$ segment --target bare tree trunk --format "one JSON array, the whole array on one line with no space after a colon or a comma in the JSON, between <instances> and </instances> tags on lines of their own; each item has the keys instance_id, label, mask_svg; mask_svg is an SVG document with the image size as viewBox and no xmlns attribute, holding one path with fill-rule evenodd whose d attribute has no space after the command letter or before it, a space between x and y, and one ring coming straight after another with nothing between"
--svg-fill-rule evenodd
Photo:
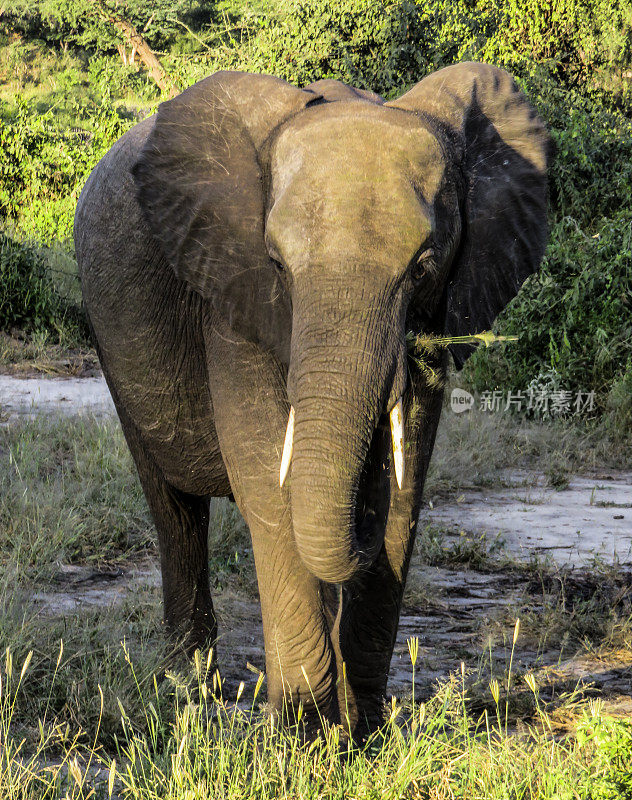
<instances>
[{"instance_id":1,"label":"bare tree trunk","mask_svg":"<svg viewBox=\"0 0 632 800\"><path fill-rule=\"evenodd\" d=\"M144 38L129 21L114 15L110 9L104 4L98 2L98 8L102 15L122 36L126 45L132 49L147 69L158 87L170 97L176 96L180 91L178 87L168 74Z\"/></svg>"},{"instance_id":2,"label":"bare tree trunk","mask_svg":"<svg viewBox=\"0 0 632 800\"><path fill-rule=\"evenodd\" d=\"M161 90L166 93L171 97L176 96L180 91L167 73L149 46L145 39L141 36L133 25L126 20L118 19L111 19L114 26L123 36L129 46L135 50L139 58L148 70L153 79Z\"/></svg>"}]
</instances>

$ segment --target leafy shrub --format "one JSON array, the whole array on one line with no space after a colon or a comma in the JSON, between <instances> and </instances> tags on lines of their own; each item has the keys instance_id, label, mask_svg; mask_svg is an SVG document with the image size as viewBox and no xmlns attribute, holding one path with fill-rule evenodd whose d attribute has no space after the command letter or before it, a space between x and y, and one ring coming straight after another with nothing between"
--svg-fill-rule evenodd
<instances>
[{"instance_id":1,"label":"leafy shrub","mask_svg":"<svg viewBox=\"0 0 632 800\"><path fill-rule=\"evenodd\" d=\"M42 250L28 243L16 241L4 233L0 233L0 330L9 331L15 327L27 332L45 331L53 334L55 339L66 341L84 342L89 340L89 332L86 319L79 305L61 293L55 283L48 260Z\"/></svg>"},{"instance_id":2,"label":"leafy shrub","mask_svg":"<svg viewBox=\"0 0 632 800\"><path fill-rule=\"evenodd\" d=\"M606 407L607 414L606 418L607 426L620 435L632 437L632 358L627 363L625 369L612 384L607 398Z\"/></svg>"},{"instance_id":3,"label":"leafy shrub","mask_svg":"<svg viewBox=\"0 0 632 800\"><path fill-rule=\"evenodd\" d=\"M40 114L35 106L17 98L14 107L0 99L0 221L11 221L21 233L47 244L54 240L70 241L74 212L80 190L93 167L111 146L132 124L131 120L123 118L112 105L105 102L98 107L85 106L77 110L78 123L89 118L91 132L87 139L72 132L57 130L50 114Z\"/></svg>"},{"instance_id":4,"label":"leafy shrub","mask_svg":"<svg viewBox=\"0 0 632 800\"><path fill-rule=\"evenodd\" d=\"M598 406L604 410L611 386L620 380L632 355L632 212L625 210L612 219L602 219L593 226L597 233L588 235L573 218L563 217L553 226L549 247L540 271L528 279L519 295L498 319L496 327L505 334L517 335L519 339L502 350L475 353L466 370L476 388L510 387L523 388L542 371L553 369L561 376L564 387L572 390L595 391Z\"/></svg>"},{"instance_id":5,"label":"leafy shrub","mask_svg":"<svg viewBox=\"0 0 632 800\"><path fill-rule=\"evenodd\" d=\"M0 330L8 330L15 326L29 330L54 327L60 311L60 299L55 291L43 258L38 251L29 245L17 243L2 233L0 239Z\"/></svg>"},{"instance_id":6,"label":"leafy shrub","mask_svg":"<svg viewBox=\"0 0 632 800\"><path fill-rule=\"evenodd\" d=\"M632 195L632 120L622 112L606 108L597 100L576 89L568 89L554 82L544 74L540 73L520 82L548 126L554 140L556 152L549 174L549 180L552 218L556 220L570 215L583 227L590 229L601 223L601 218L617 214L622 206L622 199Z\"/></svg>"},{"instance_id":7,"label":"leafy shrub","mask_svg":"<svg viewBox=\"0 0 632 800\"><path fill-rule=\"evenodd\" d=\"M228 24L226 18L207 28L204 42L207 49L201 58L173 63L182 84L189 84L217 69L238 69L272 73L300 86L322 78L335 78L389 96L396 94L437 67L475 55L476 47L492 33L494 12L473 10L465 0L450 4L443 0L429 0L424 3L408 0L390 3L385 0L368 3L364 0L345 0L336 3L320 0L301 2L268 0L255 12L243 13L236 9Z\"/></svg>"}]
</instances>

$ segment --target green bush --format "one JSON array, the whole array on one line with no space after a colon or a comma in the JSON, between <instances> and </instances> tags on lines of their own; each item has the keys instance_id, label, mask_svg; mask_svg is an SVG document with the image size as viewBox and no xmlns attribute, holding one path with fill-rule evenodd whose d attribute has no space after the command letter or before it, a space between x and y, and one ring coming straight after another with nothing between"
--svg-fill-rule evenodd
<instances>
[{"instance_id":1,"label":"green bush","mask_svg":"<svg viewBox=\"0 0 632 800\"><path fill-rule=\"evenodd\" d=\"M4 233L0 233L0 330L9 331L15 327L28 332L47 331L60 336L71 331L78 337L85 340L88 334L86 322L79 307L60 294L54 283L47 260L39 249L27 243L17 242Z\"/></svg>"},{"instance_id":2,"label":"green bush","mask_svg":"<svg viewBox=\"0 0 632 800\"><path fill-rule=\"evenodd\" d=\"M632 358L627 363L625 369L612 384L607 398L606 407L607 416L606 417L607 427L619 434L627 435L632 438Z\"/></svg>"},{"instance_id":3,"label":"green bush","mask_svg":"<svg viewBox=\"0 0 632 800\"><path fill-rule=\"evenodd\" d=\"M255 11L231 4L233 13L207 28L204 41L206 49L199 58L175 59L172 64L182 84L187 85L217 69L237 69L272 73L300 86L322 78L338 79L389 96L396 94L437 67L475 55L478 46L492 34L497 13L495 9L475 9L465 0L449 3L444 0L403 0L393 3L382 0L370 3L365 0L344 0L334 3L323 0L304 2L266 0Z\"/></svg>"},{"instance_id":4,"label":"green bush","mask_svg":"<svg viewBox=\"0 0 632 800\"><path fill-rule=\"evenodd\" d=\"M78 195L89 174L99 159L131 125L132 121L121 116L111 104L104 102L99 106L83 105L77 109L77 123L89 122L89 132L82 137L71 131L62 131L57 128L50 113L40 114L35 104L17 98L13 105L0 101L0 222L10 222L22 234L48 244L56 240L69 242L71 238L74 212Z\"/></svg>"},{"instance_id":5,"label":"green bush","mask_svg":"<svg viewBox=\"0 0 632 800\"><path fill-rule=\"evenodd\" d=\"M61 309L59 298L55 292L43 258L33 247L15 242L3 233L0 237L0 329L5 331L15 326L27 330L36 330L53 326Z\"/></svg>"},{"instance_id":6,"label":"green bush","mask_svg":"<svg viewBox=\"0 0 632 800\"><path fill-rule=\"evenodd\" d=\"M632 194L632 120L620 111L608 109L596 99L576 89L569 89L554 82L544 72L519 81L547 124L555 143L555 155L549 173L551 215L554 222L565 216L572 216L583 227L590 229L601 223L601 218L616 215L624 204L623 200Z\"/></svg>"},{"instance_id":7,"label":"green bush","mask_svg":"<svg viewBox=\"0 0 632 800\"><path fill-rule=\"evenodd\" d=\"M595 391L597 407L604 411L612 386L623 377L632 354L632 212L627 210L610 219L601 219L590 228L596 232L588 235L572 217L563 217L552 227L549 247L541 269L528 279L519 295L498 319L496 327L504 334L517 335L519 339L501 350L478 352L471 359L466 373L476 389L510 388L523 389L540 373L554 371L559 377L561 387L575 391Z\"/></svg>"}]
</instances>

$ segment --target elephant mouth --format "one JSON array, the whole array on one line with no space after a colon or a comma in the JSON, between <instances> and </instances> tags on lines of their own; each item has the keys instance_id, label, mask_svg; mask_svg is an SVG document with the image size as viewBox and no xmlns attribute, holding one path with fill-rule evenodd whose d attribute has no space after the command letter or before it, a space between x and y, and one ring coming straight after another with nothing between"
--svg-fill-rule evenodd
<instances>
[{"instance_id":1,"label":"elephant mouth","mask_svg":"<svg viewBox=\"0 0 632 800\"><path fill-rule=\"evenodd\" d=\"M388 415L388 419L393 450L393 461L398 487L402 488L404 473L404 435L403 412L403 400L401 396ZM279 483L282 488L289 471L293 452L295 415L294 407L290 406L285 438L283 447L279 477ZM374 434L380 426L384 427L384 413L379 418Z\"/></svg>"},{"instance_id":2,"label":"elephant mouth","mask_svg":"<svg viewBox=\"0 0 632 800\"><path fill-rule=\"evenodd\" d=\"M384 413L380 417L373 433L359 479L355 501L355 527L358 547L363 553L365 562L372 563L381 549L384 538L390 504L390 479L388 467L389 451L391 444L391 430L390 415Z\"/></svg>"}]
</instances>

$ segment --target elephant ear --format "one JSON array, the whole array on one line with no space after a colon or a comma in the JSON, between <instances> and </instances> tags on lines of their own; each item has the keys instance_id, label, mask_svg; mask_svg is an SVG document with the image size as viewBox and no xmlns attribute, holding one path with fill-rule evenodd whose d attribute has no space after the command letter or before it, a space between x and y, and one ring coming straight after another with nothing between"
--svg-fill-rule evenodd
<instances>
[{"instance_id":1,"label":"elephant ear","mask_svg":"<svg viewBox=\"0 0 632 800\"><path fill-rule=\"evenodd\" d=\"M462 236L446 292L445 334L449 336L469 335L490 329L497 315L516 294L526 278L537 269L544 253L547 235L546 212L546 170L551 151L550 139L543 124L507 72L483 63L461 63L438 71L425 78L404 95L387 104L420 114L441 127L452 141L465 181ZM454 344L450 348L458 369L475 349L472 345Z\"/></svg>"},{"instance_id":2,"label":"elephant ear","mask_svg":"<svg viewBox=\"0 0 632 800\"><path fill-rule=\"evenodd\" d=\"M285 358L289 347L289 300L264 244L265 197L260 152L272 130L319 98L316 93L302 91L275 77L223 71L206 78L159 107L152 130L132 170L137 189L137 197L151 231L178 277L207 299L237 333L250 340L262 342Z\"/></svg>"}]
</instances>

